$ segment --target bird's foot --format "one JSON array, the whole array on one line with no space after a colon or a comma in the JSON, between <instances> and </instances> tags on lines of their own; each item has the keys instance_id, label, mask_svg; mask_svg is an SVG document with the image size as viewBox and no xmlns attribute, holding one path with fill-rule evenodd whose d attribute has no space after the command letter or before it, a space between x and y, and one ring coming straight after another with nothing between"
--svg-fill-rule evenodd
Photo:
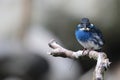
<instances>
[{"instance_id":1,"label":"bird's foot","mask_svg":"<svg viewBox=\"0 0 120 80\"><path fill-rule=\"evenodd\" d=\"M85 50L86 50L88 49L84 48L82 54L84 54Z\"/></svg>"},{"instance_id":2,"label":"bird's foot","mask_svg":"<svg viewBox=\"0 0 120 80\"><path fill-rule=\"evenodd\" d=\"M93 50L93 48L92 48L88 50L88 55L89 53L89 52Z\"/></svg>"}]
</instances>

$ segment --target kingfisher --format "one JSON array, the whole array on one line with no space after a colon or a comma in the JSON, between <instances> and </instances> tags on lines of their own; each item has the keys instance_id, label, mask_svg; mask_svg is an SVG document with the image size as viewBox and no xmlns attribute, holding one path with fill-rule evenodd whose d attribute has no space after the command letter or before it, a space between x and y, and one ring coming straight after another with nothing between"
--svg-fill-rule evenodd
<instances>
[{"instance_id":1,"label":"kingfisher","mask_svg":"<svg viewBox=\"0 0 120 80\"><path fill-rule=\"evenodd\" d=\"M101 29L99 29L93 24L91 24L88 18L82 18L81 21L81 23L77 25L75 32L75 36L78 42L84 47L83 51L87 50L85 49L90 50L94 50L101 51L102 46L103 48L104 42L104 41L102 33L100 30Z\"/></svg>"}]
</instances>

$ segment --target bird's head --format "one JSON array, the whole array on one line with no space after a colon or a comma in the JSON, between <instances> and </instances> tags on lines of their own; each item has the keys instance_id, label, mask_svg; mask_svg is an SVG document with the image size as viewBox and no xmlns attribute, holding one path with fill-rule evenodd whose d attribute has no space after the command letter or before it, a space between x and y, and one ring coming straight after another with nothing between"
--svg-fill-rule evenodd
<instances>
[{"instance_id":1,"label":"bird's head","mask_svg":"<svg viewBox=\"0 0 120 80\"><path fill-rule=\"evenodd\" d=\"M85 31L89 31L90 30L89 25L90 27L90 23L88 18L83 18L82 17L81 22L78 26L79 29Z\"/></svg>"}]
</instances>

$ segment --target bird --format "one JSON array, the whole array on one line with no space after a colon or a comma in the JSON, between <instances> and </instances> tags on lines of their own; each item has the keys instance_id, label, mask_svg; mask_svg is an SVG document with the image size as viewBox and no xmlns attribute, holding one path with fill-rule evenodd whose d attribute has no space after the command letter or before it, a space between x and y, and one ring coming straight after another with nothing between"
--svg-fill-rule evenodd
<instances>
[{"instance_id":1,"label":"bird","mask_svg":"<svg viewBox=\"0 0 120 80\"><path fill-rule=\"evenodd\" d=\"M101 51L102 48L105 42L103 38L103 35L101 31L99 31L101 30L97 28L94 24L90 23L89 19L87 18L82 18L80 22L81 23L77 25L76 28L75 32L75 36L77 40L81 45L82 47L83 45L84 50L83 48L83 52L86 50L92 51L91 50Z\"/></svg>"}]
</instances>

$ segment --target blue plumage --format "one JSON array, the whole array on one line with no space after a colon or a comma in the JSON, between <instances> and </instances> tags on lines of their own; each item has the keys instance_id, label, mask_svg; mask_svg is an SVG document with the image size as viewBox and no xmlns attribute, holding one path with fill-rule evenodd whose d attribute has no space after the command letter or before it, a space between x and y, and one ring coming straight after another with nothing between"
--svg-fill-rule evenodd
<instances>
[{"instance_id":1,"label":"blue plumage","mask_svg":"<svg viewBox=\"0 0 120 80\"><path fill-rule=\"evenodd\" d=\"M91 49L97 50L101 49L104 44L103 36L100 30L94 26L94 25L90 23L88 18L82 18L81 23L77 25L77 27L75 31L75 35L78 42L86 49L92 50Z\"/></svg>"}]
</instances>

